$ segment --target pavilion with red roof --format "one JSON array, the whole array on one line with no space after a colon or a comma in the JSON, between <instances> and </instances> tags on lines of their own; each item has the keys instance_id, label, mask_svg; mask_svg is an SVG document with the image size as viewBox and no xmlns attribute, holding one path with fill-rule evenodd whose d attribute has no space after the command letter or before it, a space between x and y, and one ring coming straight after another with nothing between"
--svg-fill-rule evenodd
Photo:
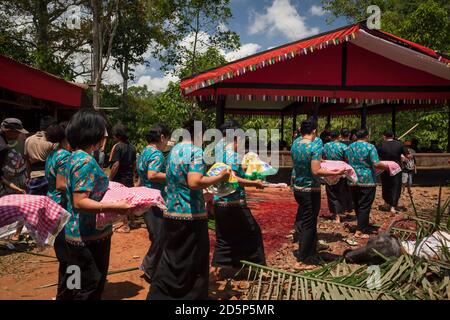
<instances>
[{"instance_id":1,"label":"pavilion with red roof","mask_svg":"<svg viewBox=\"0 0 450 320\"><path fill-rule=\"evenodd\" d=\"M392 113L392 124L395 132L395 113L399 110L436 107L450 101L450 58L428 48L380 30L370 30L364 21L347 26L252 55L183 79L180 86L183 96L196 98L201 105L216 108L217 126L223 122L225 114L250 114L267 115L292 116L295 129L296 114L308 114L316 116L347 115L361 115L361 127L366 127L366 114L383 113Z\"/></svg>"}]
</instances>

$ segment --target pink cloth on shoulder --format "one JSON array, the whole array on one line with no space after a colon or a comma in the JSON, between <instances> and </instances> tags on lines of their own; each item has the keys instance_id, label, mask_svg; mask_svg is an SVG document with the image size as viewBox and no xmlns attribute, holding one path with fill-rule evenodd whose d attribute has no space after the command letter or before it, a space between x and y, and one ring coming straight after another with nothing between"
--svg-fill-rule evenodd
<instances>
[{"instance_id":1,"label":"pink cloth on shoulder","mask_svg":"<svg viewBox=\"0 0 450 320\"><path fill-rule=\"evenodd\" d=\"M321 168L332 171L333 170L338 170L343 169L347 170L347 173L342 176L345 176L351 183L356 183L358 179L355 170L350 165L343 161L327 160L321 162ZM328 176L326 177L322 177L323 180L329 185L334 185L339 182L339 180L343 177L341 176Z\"/></svg>"},{"instance_id":2,"label":"pink cloth on shoulder","mask_svg":"<svg viewBox=\"0 0 450 320\"><path fill-rule=\"evenodd\" d=\"M382 163L388 166L389 168L389 172L390 176L394 176L401 172L402 170L400 166L400 165L393 161L379 161ZM377 169L376 172L377 175L381 174L384 170L381 170Z\"/></svg>"},{"instance_id":3,"label":"pink cloth on shoulder","mask_svg":"<svg viewBox=\"0 0 450 320\"><path fill-rule=\"evenodd\" d=\"M132 213L137 216L142 214L147 211L150 207L154 206L158 207L162 210L166 210L165 202L159 190L145 187L132 187L130 188L116 182L110 182L108 190L101 201L102 203L115 202L126 200L132 205ZM122 216L114 212L106 212L97 214L96 221L96 227L100 229L104 227L105 225L114 223L120 220Z\"/></svg>"}]
</instances>

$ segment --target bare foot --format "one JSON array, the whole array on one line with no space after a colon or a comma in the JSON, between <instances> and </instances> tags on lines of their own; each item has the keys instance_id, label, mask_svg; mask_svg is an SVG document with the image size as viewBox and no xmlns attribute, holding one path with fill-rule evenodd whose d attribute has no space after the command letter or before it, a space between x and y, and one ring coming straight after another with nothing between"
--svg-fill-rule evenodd
<instances>
[{"instance_id":1,"label":"bare foot","mask_svg":"<svg viewBox=\"0 0 450 320\"><path fill-rule=\"evenodd\" d=\"M317 268L319 266L310 264L306 264L299 262L298 262L294 264L293 268L296 270L312 270Z\"/></svg>"},{"instance_id":2,"label":"bare foot","mask_svg":"<svg viewBox=\"0 0 450 320\"><path fill-rule=\"evenodd\" d=\"M368 239L369 237L369 235L367 234L365 234L360 231L356 231L354 235L355 238L358 239Z\"/></svg>"},{"instance_id":3,"label":"bare foot","mask_svg":"<svg viewBox=\"0 0 450 320\"><path fill-rule=\"evenodd\" d=\"M130 233L130 227L127 225L123 225L114 229L114 232L121 233Z\"/></svg>"}]
</instances>

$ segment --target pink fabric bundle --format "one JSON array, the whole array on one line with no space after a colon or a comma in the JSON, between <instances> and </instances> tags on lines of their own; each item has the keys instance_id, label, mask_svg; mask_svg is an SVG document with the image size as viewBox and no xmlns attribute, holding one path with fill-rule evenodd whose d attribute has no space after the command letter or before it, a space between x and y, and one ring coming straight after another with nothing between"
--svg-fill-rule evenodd
<instances>
[{"instance_id":1,"label":"pink fabric bundle","mask_svg":"<svg viewBox=\"0 0 450 320\"><path fill-rule=\"evenodd\" d=\"M147 211L151 206L156 206L164 210L166 210L165 202L159 190L145 187L132 187L130 188L116 182L110 182L108 190L101 201L102 203L115 202L126 200L132 205L132 213L135 215L140 215ZM105 225L114 223L120 220L121 216L114 212L105 212L103 213L97 214L96 221L96 227L101 230Z\"/></svg>"},{"instance_id":2,"label":"pink fabric bundle","mask_svg":"<svg viewBox=\"0 0 450 320\"><path fill-rule=\"evenodd\" d=\"M382 163L388 166L389 168L389 172L390 176L394 176L401 172L402 170L400 166L396 162L392 161L379 161ZM377 169L376 172L377 175L381 174L384 170L381 170Z\"/></svg>"},{"instance_id":3,"label":"pink fabric bundle","mask_svg":"<svg viewBox=\"0 0 450 320\"><path fill-rule=\"evenodd\" d=\"M351 182L356 183L358 179L355 170L350 165L343 161L326 160L321 162L321 168L331 171L334 170L339 170L344 169L348 171L343 175ZM322 177L323 180L329 185L334 185L338 183L342 176L328 176L326 177Z\"/></svg>"},{"instance_id":4,"label":"pink fabric bundle","mask_svg":"<svg viewBox=\"0 0 450 320\"><path fill-rule=\"evenodd\" d=\"M0 198L0 228L18 221L23 222L30 234L39 246L47 245L53 245L55 238L63 228L70 217L70 213L48 197L47 196L25 195L18 194L4 196Z\"/></svg>"}]
</instances>

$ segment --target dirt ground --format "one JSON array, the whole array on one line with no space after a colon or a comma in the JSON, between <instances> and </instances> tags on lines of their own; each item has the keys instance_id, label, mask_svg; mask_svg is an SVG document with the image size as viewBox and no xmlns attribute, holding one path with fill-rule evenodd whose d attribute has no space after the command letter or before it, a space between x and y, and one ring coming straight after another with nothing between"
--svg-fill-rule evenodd
<instances>
[{"instance_id":1,"label":"dirt ground","mask_svg":"<svg viewBox=\"0 0 450 320\"><path fill-rule=\"evenodd\" d=\"M291 234L297 207L292 192L288 189L272 189L268 188L263 191L252 189L248 190L249 205L262 230L268 266L294 271L293 266L296 260L292 253L298 246L292 242ZM57 270L58 264L56 259L15 252L0 248L0 299L40 299L49 300L55 296L56 286L50 286L57 281ZM129 234L115 233L112 239L112 245L110 259L110 271L134 267L138 267L149 246L148 234L144 227L132 230ZM352 248L344 240L350 233L356 222L353 214L339 224L325 217L328 212L325 192L322 191L322 207L318 227L319 239L326 241L330 248L320 255L325 260L333 260L340 256L345 249ZM142 271L136 270L123 273L109 275L102 299L120 300L125 299L140 300L145 299L150 287L141 276ZM414 201L419 212L432 214L437 205L439 188L414 187L412 191ZM210 284L210 296L214 299L236 299L243 284L239 281L232 281L230 286L226 286L226 281L217 281L211 277ZM378 206L382 203L380 186L378 187L376 200L371 215L371 222L380 226L380 230L386 227L395 215L378 210ZM413 214L411 203L406 193L402 197L401 202L406 208L405 213ZM41 251L33 248L32 252L55 256L53 248L49 247ZM443 191L443 200L450 195L450 189L446 187ZM214 232L210 231L211 248L214 244ZM17 249L26 249L21 246Z\"/></svg>"}]
</instances>

